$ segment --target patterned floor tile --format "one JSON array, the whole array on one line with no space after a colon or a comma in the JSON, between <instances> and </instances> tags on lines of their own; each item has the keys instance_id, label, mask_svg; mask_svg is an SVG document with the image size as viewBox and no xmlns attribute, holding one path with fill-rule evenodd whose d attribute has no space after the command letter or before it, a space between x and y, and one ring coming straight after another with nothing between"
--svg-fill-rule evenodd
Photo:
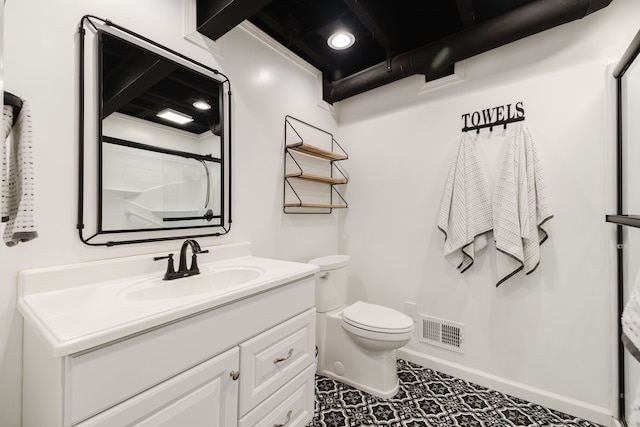
<instances>
[{"instance_id":1,"label":"patterned floor tile","mask_svg":"<svg viewBox=\"0 0 640 427\"><path fill-rule=\"evenodd\" d=\"M392 399L381 399L344 384L322 376L316 376L315 415L307 427L363 427L367 426L406 427L598 427L596 424L562 413L444 374L398 359L398 374L400 382L400 390Z\"/></svg>"}]
</instances>

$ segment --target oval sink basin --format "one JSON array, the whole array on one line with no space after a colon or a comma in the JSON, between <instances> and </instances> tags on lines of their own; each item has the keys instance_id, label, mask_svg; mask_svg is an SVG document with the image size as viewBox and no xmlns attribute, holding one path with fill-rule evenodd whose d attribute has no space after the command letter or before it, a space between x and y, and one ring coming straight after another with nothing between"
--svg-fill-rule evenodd
<instances>
[{"instance_id":1,"label":"oval sink basin","mask_svg":"<svg viewBox=\"0 0 640 427\"><path fill-rule=\"evenodd\" d=\"M254 280L261 276L263 272L261 269L253 267L233 267L225 268L222 267L218 268L213 268L194 276L166 281L158 279L127 289L123 294L123 298L131 300L147 300L177 298L224 290L228 288L238 286Z\"/></svg>"}]
</instances>

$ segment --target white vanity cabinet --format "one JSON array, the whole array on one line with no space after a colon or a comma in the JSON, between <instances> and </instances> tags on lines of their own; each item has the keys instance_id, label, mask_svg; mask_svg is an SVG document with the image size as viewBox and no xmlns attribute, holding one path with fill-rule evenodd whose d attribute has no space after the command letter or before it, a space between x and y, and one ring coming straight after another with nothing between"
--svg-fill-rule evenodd
<instances>
[{"instance_id":1,"label":"white vanity cabinet","mask_svg":"<svg viewBox=\"0 0 640 427\"><path fill-rule=\"evenodd\" d=\"M298 426L309 423L314 409L315 339L314 276L308 276L211 309L192 314L73 354L54 357L35 327L26 321L24 334L23 427L149 426L230 427L238 425L243 427L269 425Z\"/></svg>"}]
</instances>

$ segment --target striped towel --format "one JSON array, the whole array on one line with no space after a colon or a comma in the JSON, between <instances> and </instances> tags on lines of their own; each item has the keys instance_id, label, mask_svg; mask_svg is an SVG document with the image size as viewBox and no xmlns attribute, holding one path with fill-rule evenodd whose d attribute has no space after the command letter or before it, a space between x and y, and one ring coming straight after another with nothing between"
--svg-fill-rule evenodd
<instances>
[{"instance_id":1,"label":"striped towel","mask_svg":"<svg viewBox=\"0 0 640 427\"><path fill-rule=\"evenodd\" d=\"M540 246L548 236L542 225L553 216L547 195L541 165L530 132L522 122L513 126L497 184L495 189L493 203L493 230L498 252L497 258L498 286L513 275L522 270L528 275L536 269L540 261Z\"/></svg>"},{"instance_id":2,"label":"striped towel","mask_svg":"<svg viewBox=\"0 0 640 427\"><path fill-rule=\"evenodd\" d=\"M487 239L486 234L490 232L492 228L491 197L478 152L474 141L464 132L457 153L450 168L444 194L437 227L445 234L444 257L462 273L474 263L475 254L486 246Z\"/></svg>"},{"instance_id":3,"label":"striped towel","mask_svg":"<svg viewBox=\"0 0 640 427\"><path fill-rule=\"evenodd\" d=\"M9 149L9 158L7 162L6 143L3 144L2 159L3 168L2 185L0 189L2 194L2 220L7 223L4 230L3 239L7 246L14 246L21 242L26 242L38 237L35 215L35 175L33 153L33 145L30 108L27 102L23 100L23 105L15 121L12 131L8 132L5 124L5 140L8 133L11 133L11 145ZM6 106L3 113L6 120Z\"/></svg>"},{"instance_id":4,"label":"striped towel","mask_svg":"<svg viewBox=\"0 0 640 427\"><path fill-rule=\"evenodd\" d=\"M621 319L622 329L622 341L626 349L632 354L634 358L640 361L640 272L636 277L634 287L624 308Z\"/></svg>"},{"instance_id":5,"label":"striped towel","mask_svg":"<svg viewBox=\"0 0 640 427\"><path fill-rule=\"evenodd\" d=\"M9 220L9 202L8 179L7 154L7 145L5 142L11 132L13 124L13 108L10 106L3 106L3 123L1 151L2 160L1 164L0 197L0 213L3 223Z\"/></svg>"}]
</instances>

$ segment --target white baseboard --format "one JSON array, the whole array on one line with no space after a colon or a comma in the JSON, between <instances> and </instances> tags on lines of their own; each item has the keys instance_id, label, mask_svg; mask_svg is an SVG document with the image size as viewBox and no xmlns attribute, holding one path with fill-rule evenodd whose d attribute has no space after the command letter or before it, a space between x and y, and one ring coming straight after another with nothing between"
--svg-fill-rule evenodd
<instances>
[{"instance_id":1,"label":"white baseboard","mask_svg":"<svg viewBox=\"0 0 640 427\"><path fill-rule=\"evenodd\" d=\"M482 386L562 412L605 426L616 427L621 425L613 418L611 410L593 405L563 396L532 387L503 378L437 358L429 356L411 349L402 348L397 350L398 357L408 361Z\"/></svg>"}]
</instances>

